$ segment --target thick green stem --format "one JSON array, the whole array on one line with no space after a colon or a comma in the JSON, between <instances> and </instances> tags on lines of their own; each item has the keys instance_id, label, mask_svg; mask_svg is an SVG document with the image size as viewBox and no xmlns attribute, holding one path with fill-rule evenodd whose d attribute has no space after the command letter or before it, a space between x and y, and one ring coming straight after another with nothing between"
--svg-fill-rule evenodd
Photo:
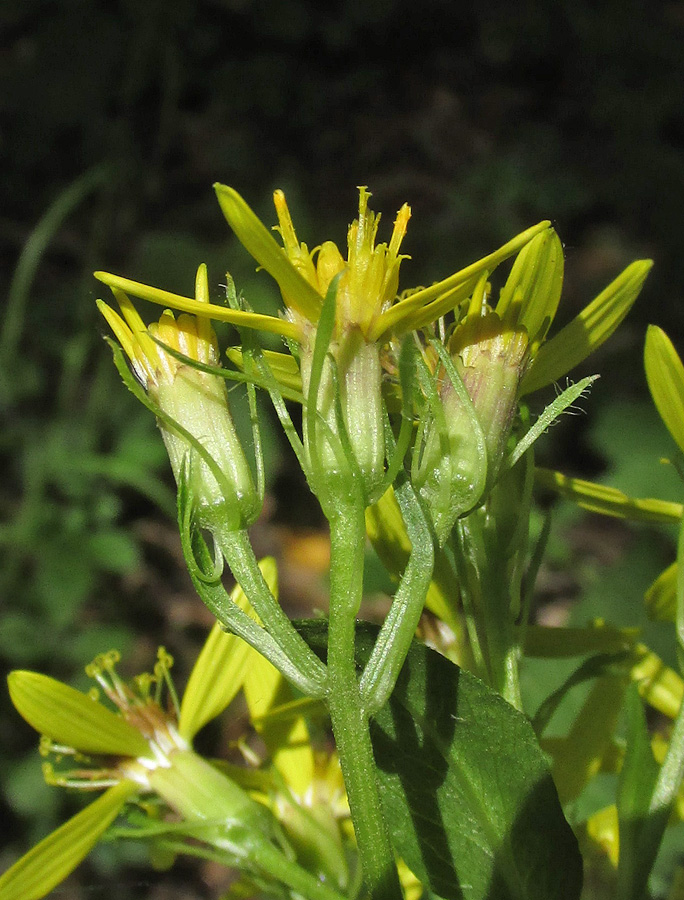
<instances>
[{"instance_id":1,"label":"thick green stem","mask_svg":"<svg viewBox=\"0 0 684 900\"><path fill-rule=\"evenodd\" d=\"M398 900L402 895L387 826L383 815L370 736L368 718L363 709L355 663L355 619L362 598L365 531L363 504L350 502L331 521L331 590L328 647L328 667L329 681L328 704L335 738L349 801L366 886L371 900Z\"/></svg>"}]
</instances>

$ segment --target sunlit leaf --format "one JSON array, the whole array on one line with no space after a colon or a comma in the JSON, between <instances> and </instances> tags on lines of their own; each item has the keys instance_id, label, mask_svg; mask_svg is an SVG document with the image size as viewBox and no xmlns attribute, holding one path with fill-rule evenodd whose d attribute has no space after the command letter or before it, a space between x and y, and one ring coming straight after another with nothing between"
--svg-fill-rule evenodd
<instances>
[{"instance_id":1,"label":"sunlit leaf","mask_svg":"<svg viewBox=\"0 0 684 900\"><path fill-rule=\"evenodd\" d=\"M42 674L28 671L16 670L8 676L9 693L14 706L26 721L40 733L46 735L57 743L88 753L136 757L151 755L150 747L141 733L123 718L81 692L61 682Z\"/></svg>"},{"instance_id":2,"label":"sunlit leaf","mask_svg":"<svg viewBox=\"0 0 684 900\"><path fill-rule=\"evenodd\" d=\"M107 790L104 794L79 813L53 832L7 870L0 878L0 900L38 900L47 894L70 874L87 855L119 813L128 798L139 789L133 782L124 781Z\"/></svg>"},{"instance_id":3,"label":"sunlit leaf","mask_svg":"<svg viewBox=\"0 0 684 900\"><path fill-rule=\"evenodd\" d=\"M574 502L583 509L609 516L659 524L680 523L684 510L682 504L651 498L633 498L614 488L565 475L559 472L538 467L535 470L535 481L537 485L553 491Z\"/></svg>"},{"instance_id":4,"label":"sunlit leaf","mask_svg":"<svg viewBox=\"0 0 684 900\"><path fill-rule=\"evenodd\" d=\"M191 739L205 724L225 710L241 688L248 668L258 655L244 640L226 631L216 622L203 647L190 675L182 700L179 722L179 731L185 737ZM277 571L275 561L271 558L265 558L258 563L271 592L277 591ZM244 611L250 611L250 604L239 585L231 591L230 600Z\"/></svg>"},{"instance_id":5,"label":"sunlit leaf","mask_svg":"<svg viewBox=\"0 0 684 900\"><path fill-rule=\"evenodd\" d=\"M640 260L632 263L582 311L567 325L551 339L542 345L521 383L521 393L526 394L539 389L559 379L582 361L611 335L626 316L637 297L652 265L651 260Z\"/></svg>"},{"instance_id":6,"label":"sunlit leaf","mask_svg":"<svg viewBox=\"0 0 684 900\"><path fill-rule=\"evenodd\" d=\"M648 385L656 407L669 432L680 449L684 450L684 366L672 343L664 331L656 326L650 325L647 331L644 355L645 368Z\"/></svg>"},{"instance_id":7,"label":"sunlit leaf","mask_svg":"<svg viewBox=\"0 0 684 900\"><path fill-rule=\"evenodd\" d=\"M496 309L500 316L518 302L521 306L519 319L516 315L515 321L525 326L532 341L543 338L555 316L562 291L564 267L563 248L556 232L551 228L535 236L518 254L500 297Z\"/></svg>"},{"instance_id":8,"label":"sunlit leaf","mask_svg":"<svg viewBox=\"0 0 684 900\"><path fill-rule=\"evenodd\" d=\"M676 592L678 573L677 561L673 563L660 573L645 593L644 600L648 617L656 621L675 621L676 607Z\"/></svg>"}]
</instances>

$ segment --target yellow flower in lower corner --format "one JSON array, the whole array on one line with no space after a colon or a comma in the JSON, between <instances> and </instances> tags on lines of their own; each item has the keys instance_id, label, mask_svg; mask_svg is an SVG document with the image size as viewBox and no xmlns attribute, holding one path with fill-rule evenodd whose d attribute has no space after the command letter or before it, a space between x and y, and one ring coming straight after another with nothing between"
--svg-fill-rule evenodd
<instances>
[{"instance_id":1,"label":"yellow flower in lower corner","mask_svg":"<svg viewBox=\"0 0 684 900\"><path fill-rule=\"evenodd\" d=\"M91 792L105 789L105 793L34 847L0 877L0 900L39 900L68 876L84 859L129 802L141 795L158 796L164 808L172 809L190 823L231 816L242 826L267 833L269 827L265 811L241 788L193 752L191 742L201 727L224 710L242 687L253 651L239 638L221 631L218 643L213 631L191 674L180 706L169 675L172 659L161 647L154 670L127 682L117 675L118 651L101 654L86 670L112 704L108 707L94 697L37 672L15 671L8 678L11 699L23 718L42 735L41 753L53 756L56 761L43 763L47 783ZM231 600L246 609L247 602L241 589L235 588ZM275 569L272 559L260 563L267 579ZM162 702L163 693L168 692L168 702ZM207 833L207 839L221 840Z\"/></svg>"}]
</instances>

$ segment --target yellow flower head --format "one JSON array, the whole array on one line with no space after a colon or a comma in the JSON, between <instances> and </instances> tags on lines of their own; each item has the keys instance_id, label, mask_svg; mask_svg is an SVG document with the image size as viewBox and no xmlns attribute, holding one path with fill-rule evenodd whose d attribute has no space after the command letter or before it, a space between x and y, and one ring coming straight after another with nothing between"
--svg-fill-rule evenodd
<instances>
[{"instance_id":1,"label":"yellow flower head","mask_svg":"<svg viewBox=\"0 0 684 900\"><path fill-rule=\"evenodd\" d=\"M357 326L367 339L376 320L392 303L397 296L400 264L403 257L399 252L411 213L408 205L404 204L398 212L389 244L375 244L381 215L368 210L368 201L371 195L365 187L359 187L359 216L348 228L348 250L346 262L335 243L327 241L312 251L308 251L307 245L298 241L283 191L277 190L273 196L286 255L294 267L323 298L326 294L334 277L341 274L337 292L337 319L338 331ZM296 296L284 295L285 302L295 318L299 313Z\"/></svg>"},{"instance_id":2,"label":"yellow flower head","mask_svg":"<svg viewBox=\"0 0 684 900\"><path fill-rule=\"evenodd\" d=\"M171 310L165 310L158 322L147 327L130 300L122 290L113 287L113 292L121 310L121 316L103 302L97 301L98 307L128 356L135 373L144 388L155 396L161 386L172 384L184 364L165 350L160 343L195 361L207 365L218 365L218 341L208 318L182 314L176 320ZM209 303L206 265L199 267L196 282L196 295L199 302Z\"/></svg>"},{"instance_id":3,"label":"yellow flower head","mask_svg":"<svg viewBox=\"0 0 684 900\"><path fill-rule=\"evenodd\" d=\"M100 300L97 305L122 346L139 380L156 406L163 437L176 480L180 482L186 461L191 463L191 475L201 521L206 525L216 513L228 517L232 527L240 528L254 521L261 505L252 475L231 418L224 381L220 376L194 367L191 362L214 367L218 365L218 345L210 320L205 317L182 314L176 319L170 310L165 310L158 322L147 328L127 296L120 288L112 287L121 310L121 316ZM196 303L201 306L210 304L206 268L203 264L198 270L196 282ZM189 359L187 363L173 355L166 347Z\"/></svg>"}]
</instances>

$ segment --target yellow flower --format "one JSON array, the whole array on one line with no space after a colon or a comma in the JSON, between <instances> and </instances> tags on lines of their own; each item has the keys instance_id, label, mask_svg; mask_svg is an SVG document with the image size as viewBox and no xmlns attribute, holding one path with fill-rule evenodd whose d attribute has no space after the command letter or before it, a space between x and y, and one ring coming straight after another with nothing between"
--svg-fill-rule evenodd
<instances>
[{"instance_id":1,"label":"yellow flower","mask_svg":"<svg viewBox=\"0 0 684 900\"><path fill-rule=\"evenodd\" d=\"M129 359L139 381L156 407L162 434L176 480L180 481L187 460L201 522L206 525L217 516L227 519L234 528L244 527L254 521L260 508L260 499L230 415L224 379L204 369L217 368L219 361L217 341L209 318L182 314L176 319L170 310L165 310L158 322L147 328L124 291L113 288L122 316L100 300L98 306ZM208 288L206 266L199 266L196 282L197 303L208 305Z\"/></svg>"}]
</instances>

